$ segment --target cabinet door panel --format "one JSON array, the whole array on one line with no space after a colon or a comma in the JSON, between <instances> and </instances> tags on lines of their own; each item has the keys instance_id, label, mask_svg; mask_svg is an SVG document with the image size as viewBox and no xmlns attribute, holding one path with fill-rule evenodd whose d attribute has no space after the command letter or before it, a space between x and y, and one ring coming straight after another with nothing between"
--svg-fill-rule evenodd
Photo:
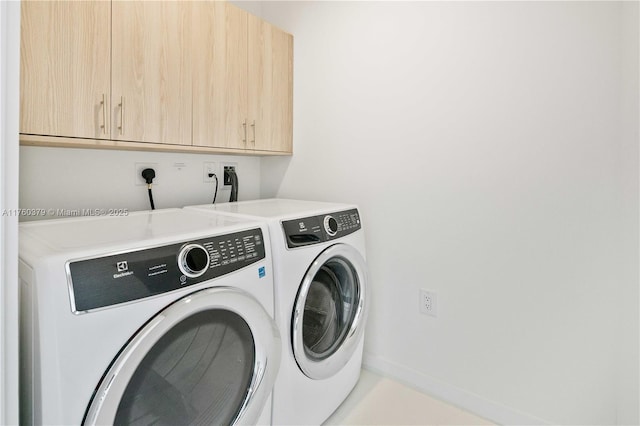
<instances>
[{"instance_id":1,"label":"cabinet door panel","mask_svg":"<svg viewBox=\"0 0 640 426\"><path fill-rule=\"evenodd\" d=\"M20 132L28 134L91 138L109 138L108 114L108 104L110 97L111 2L23 1L21 5L21 97Z\"/></svg>"},{"instance_id":2,"label":"cabinet door panel","mask_svg":"<svg viewBox=\"0 0 640 426\"><path fill-rule=\"evenodd\" d=\"M255 121L255 127L251 127L248 148L259 150L287 152L292 152L293 78L293 36L258 18L249 16L249 117L251 126Z\"/></svg>"},{"instance_id":3,"label":"cabinet door panel","mask_svg":"<svg viewBox=\"0 0 640 426\"><path fill-rule=\"evenodd\" d=\"M144 142L191 145L191 124L192 102L190 43L191 2L183 1L113 1L112 6L113 17L112 82L113 139Z\"/></svg>"},{"instance_id":4,"label":"cabinet door panel","mask_svg":"<svg viewBox=\"0 0 640 426\"><path fill-rule=\"evenodd\" d=\"M193 92L193 145L202 146L244 149L246 140L247 94L247 25L248 13L225 2L210 1L193 3L192 54L194 63Z\"/></svg>"}]
</instances>

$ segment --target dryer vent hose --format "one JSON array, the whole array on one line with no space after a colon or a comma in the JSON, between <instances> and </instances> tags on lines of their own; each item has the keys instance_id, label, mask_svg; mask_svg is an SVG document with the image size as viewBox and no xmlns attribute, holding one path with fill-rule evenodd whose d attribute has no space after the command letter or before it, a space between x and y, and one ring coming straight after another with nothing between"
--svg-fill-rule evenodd
<instances>
[{"instance_id":1,"label":"dryer vent hose","mask_svg":"<svg viewBox=\"0 0 640 426\"><path fill-rule=\"evenodd\" d=\"M230 179L231 185L231 191L230 195L229 202L236 202L238 199L238 179L237 175L234 170L229 170L224 173L228 173Z\"/></svg>"}]
</instances>

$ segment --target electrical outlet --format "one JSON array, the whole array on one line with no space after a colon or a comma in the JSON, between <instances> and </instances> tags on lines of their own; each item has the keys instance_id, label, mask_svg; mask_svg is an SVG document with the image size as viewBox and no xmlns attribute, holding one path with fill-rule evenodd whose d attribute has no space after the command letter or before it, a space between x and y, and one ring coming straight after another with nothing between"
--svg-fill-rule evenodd
<instances>
[{"instance_id":1,"label":"electrical outlet","mask_svg":"<svg viewBox=\"0 0 640 426\"><path fill-rule=\"evenodd\" d=\"M419 301L420 305L420 311L421 313L435 317L437 317L437 294L433 292L428 291L424 289L420 289L420 297Z\"/></svg>"},{"instance_id":2,"label":"electrical outlet","mask_svg":"<svg viewBox=\"0 0 640 426\"><path fill-rule=\"evenodd\" d=\"M228 170L232 170L237 174L238 172L237 163L221 163L221 166L223 174L223 184L222 186L227 188L231 186L231 180L229 175L227 172Z\"/></svg>"},{"instance_id":3,"label":"electrical outlet","mask_svg":"<svg viewBox=\"0 0 640 426\"><path fill-rule=\"evenodd\" d=\"M203 165L203 182L206 183L214 183L216 180L216 178L212 176L208 176L211 174L215 174L217 178L217 176L216 163L212 162L204 162Z\"/></svg>"},{"instance_id":4,"label":"electrical outlet","mask_svg":"<svg viewBox=\"0 0 640 426\"><path fill-rule=\"evenodd\" d=\"M162 174L159 169L159 163L134 163L135 172L134 181L136 186L140 186L147 185L146 181L142 176L142 171L147 168L151 168L154 169L156 177L154 178L153 183L154 187L160 183Z\"/></svg>"}]
</instances>

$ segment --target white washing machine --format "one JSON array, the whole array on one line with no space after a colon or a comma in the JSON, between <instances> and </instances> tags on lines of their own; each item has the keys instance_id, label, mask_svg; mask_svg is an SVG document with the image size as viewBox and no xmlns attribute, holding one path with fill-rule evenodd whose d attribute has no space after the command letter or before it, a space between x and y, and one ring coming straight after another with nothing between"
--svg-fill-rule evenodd
<instances>
[{"instance_id":1,"label":"white washing machine","mask_svg":"<svg viewBox=\"0 0 640 426\"><path fill-rule=\"evenodd\" d=\"M360 375L364 335L368 304L364 230L357 206L292 200L271 199L254 201L187 207L232 216L266 220L269 227L274 260L276 320L282 337L283 347L281 368L274 387L272 420L274 425L304 425L321 424L339 406L354 387Z\"/></svg>"},{"instance_id":2,"label":"white washing machine","mask_svg":"<svg viewBox=\"0 0 640 426\"><path fill-rule=\"evenodd\" d=\"M20 225L21 343L21 424L155 424L159 425L194 424L269 424L271 415L271 392L280 362L281 341L273 317L273 287L272 260L267 228L259 222L230 218L215 217L181 209L133 213L128 216L59 219Z\"/></svg>"}]
</instances>

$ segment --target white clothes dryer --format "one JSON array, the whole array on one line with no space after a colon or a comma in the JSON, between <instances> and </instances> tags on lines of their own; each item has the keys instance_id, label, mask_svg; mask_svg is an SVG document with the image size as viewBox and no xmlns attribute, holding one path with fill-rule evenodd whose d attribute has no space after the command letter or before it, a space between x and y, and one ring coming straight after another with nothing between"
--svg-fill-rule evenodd
<instances>
[{"instance_id":1,"label":"white clothes dryer","mask_svg":"<svg viewBox=\"0 0 640 426\"><path fill-rule=\"evenodd\" d=\"M360 214L356 205L337 204L281 199L262 200L187 207L237 217L266 220L269 227L274 261L276 321L282 336L282 364L273 392L273 425L305 425L320 424L328 418L350 393L359 378L361 367L365 326L369 302L365 256L365 236Z\"/></svg>"},{"instance_id":2,"label":"white clothes dryer","mask_svg":"<svg viewBox=\"0 0 640 426\"><path fill-rule=\"evenodd\" d=\"M132 213L123 217L82 217L20 224L21 342L21 424L158 424L269 424L271 415L271 392L280 362L281 341L273 317L273 283L271 251L266 227L262 223L234 218L222 218L179 209Z\"/></svg>"}]
</instances>

